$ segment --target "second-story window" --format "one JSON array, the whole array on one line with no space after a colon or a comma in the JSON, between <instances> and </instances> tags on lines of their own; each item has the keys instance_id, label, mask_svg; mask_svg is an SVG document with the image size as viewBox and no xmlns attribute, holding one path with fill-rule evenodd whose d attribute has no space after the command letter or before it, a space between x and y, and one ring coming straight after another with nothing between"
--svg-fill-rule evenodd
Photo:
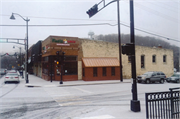
<instances>
[{"instance_id":1,"label":"second-story window","mask_svg":"<svg viewBox=\"0 0 180 119\"><path fill-rule=\"evenodd\" d=\"M152 58L152 62L155 63L156 61L156 55L153 55Z\"/></svg>"},{"instance_id":2,"label":"second-story window","mask_svg":"<svg viewBox=\"0 0 180 119\"><path fill-rule=\"evenodd\" d=\"M166 55L163 55L163 62L166 63Z\"/></svg>"},{"instance_id":3,"label":"second-story window","mask_svg":"<svg viewBox=\"0 0 180 119\"><path fill-rule=\"evenodd\" d=\"M145 55L141 55L141 68L145 68Z\"/></svg>"}]
</instances>

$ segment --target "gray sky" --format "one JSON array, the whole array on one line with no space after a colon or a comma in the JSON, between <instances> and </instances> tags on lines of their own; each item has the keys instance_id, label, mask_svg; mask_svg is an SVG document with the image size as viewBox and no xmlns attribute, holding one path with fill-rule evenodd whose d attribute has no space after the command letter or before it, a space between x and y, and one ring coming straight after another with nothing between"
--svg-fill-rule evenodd
<instances>
[{"instance_id":1,"label":"gray sky","mask_svg":"<svg viewBox=\"0 0 180 119\"><path fill-rule=\"evenodd\" d=\"M116 26L104 25L82 26L61 26L51 27L29 26L29 46L30 46L40 40L44 40L46 38L50 35L65 36L77 37L84 38L88 38L88 31L94 31L95 35L106 34L118 34L117 23L117 2L113 3L108 6L89 19L88 15L86 13L87 10L91 8L94 4L98 3L102 0L0 0L0 38L19 38L23 39L26 35L26 26L1 26L4 25L25 25L26 23L23 19L15 15L16 20L9 19L12 13L17 13L21 15L25 18L28 17L30 20L28 25L59 25L82 24L89 24L108 23ZM180 41L180 0L134 0L134 15L135 27L140 29L146 31L163 36L178 40ZM129 25L130 21L129 14L129 0L120 0L120 21L124 24ZM15 44L1 43L0 48L2 53L19 51L19 48L13 49L13 45L19 46L21 45ZM121 26L121 33L127 34L131 33L129 27ZM135 31L135 35L148 36L153 36L139 31ZM169 41L169 43L177 44L178 42ZM104 0L108 3L113 0ZM98 7L102 7L102 3Z\"/></svg>"}]
</instances>

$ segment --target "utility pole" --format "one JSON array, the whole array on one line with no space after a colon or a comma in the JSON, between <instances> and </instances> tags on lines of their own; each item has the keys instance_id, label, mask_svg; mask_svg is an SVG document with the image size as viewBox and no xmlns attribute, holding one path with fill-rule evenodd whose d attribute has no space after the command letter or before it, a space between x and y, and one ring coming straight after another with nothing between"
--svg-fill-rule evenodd
<instances>
[{"instance_id":1,"label":"utility pole","mask_svg":"<svg viewBox=\"0 0 180 119\"><path fill-rule=\"evenodd\" d=\"M120 27L120 19L119 6L119 0L117 0L117 10L118 24L118 35L119 49L119 55L120 69L120 81L123 82L123 78L122 67L123 69L122 64L121 51L121 40Z\"/></svg>"}]
</instances>

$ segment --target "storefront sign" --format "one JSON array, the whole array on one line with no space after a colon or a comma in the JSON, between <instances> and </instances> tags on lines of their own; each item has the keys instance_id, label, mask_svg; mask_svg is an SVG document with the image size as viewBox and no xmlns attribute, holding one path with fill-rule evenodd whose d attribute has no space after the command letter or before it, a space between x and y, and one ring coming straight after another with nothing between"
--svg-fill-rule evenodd
<instances>
[{"instance_id":1,"label":"storefront sign","mask_svg":"<svg viewBox=\"0 0 180 119\"><path fill-rule=\"evenodd\" d=\"M63 40L59 39L61 40L52 39L52 42L57 43L66 43L64 44L69 43L76 43L76 41L71 40L67 40L65 39Z\"/></svg>"},{"instance_id":2,"label":"storefront sign","mask_svg":"<svg viewBox=\"0 0 180 119\"><path fill-rule=\"evenodd\" d=\"M62 44L59 43L55 45L64 46L70 46L70 44Z\"/></svg>"}]
</instances>

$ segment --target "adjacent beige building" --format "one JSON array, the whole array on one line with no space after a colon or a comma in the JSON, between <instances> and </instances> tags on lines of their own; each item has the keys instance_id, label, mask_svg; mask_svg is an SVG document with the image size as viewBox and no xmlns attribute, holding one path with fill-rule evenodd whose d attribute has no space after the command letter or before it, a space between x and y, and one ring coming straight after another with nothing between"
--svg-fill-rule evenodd
<instances>
[{"instance_id":1,"label":"adjacent beige building","mask_svg":"<svg viewBox=\"0 0 180 119\"><path fill-rule=\"evenodd\" d=\"M173 73L174 66L173 63L173 51L169 49L165 49L161 47L153 47L137 46L135 47L136 51L136 71L137 75L140 75L148 71L161 71L165 73L167 77L171 76ZM100 41L93 40L79 39L80 43L80 50L79 52L83 54L81 55L79 56L81 57L117 57L119 60L119 47L118 43L115 43ZM123 78L131 78L131 62L127 55L122 55L123 76ZM81 66L82 62L80 59L78 62L78 79L82 79L82 70Z\"/></svg>"}]
</instances>

